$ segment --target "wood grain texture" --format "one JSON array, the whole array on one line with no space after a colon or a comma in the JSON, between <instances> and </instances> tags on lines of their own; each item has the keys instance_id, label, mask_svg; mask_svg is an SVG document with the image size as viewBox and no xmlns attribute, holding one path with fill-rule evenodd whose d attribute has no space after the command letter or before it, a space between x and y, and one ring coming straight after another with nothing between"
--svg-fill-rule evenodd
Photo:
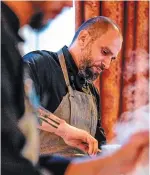
<instances>
[{"instance_id":1,"label":"wood grain texture","mask_svg":"<svg viewBox=\"0 0 150 175\"><path fill-rule=\"evenodd\" d=\"M136 8L135 3L137 2L128 1L130 2L126 2L125 7L125 16L124 35L124 46L123 65L123 74L122 79L123 77L122 86L122 96L121 100L122 108L121 113L122 113L129 110L133 110L134 108L134 101L133 99L135 91L135 56L134 52L135 48L135 16Z\"/></svg>"},{"instance_id":2,"label":"wood grain texture","mask_svg":"<svg viewBox=\"0 0 150 175\"><path fill-rule=\"evenodd\" d=\"M75 1L75 29L76 31L79 27L84 21L84 2L82 1Z\"/></svg>"},{"instance_id":3,"label":"wood grain texture","mask_svg":"<svg viewBox=\"0 0 150 175\"><path fill-rule=\"evenodd\" d=\"M136 22L135 45L135 60L136 78L136 84L134 100L135 101L134 106L135 110L136 109L144 105L148 104L148 92L149 88L148 84L149 62L149 56L148 58L149 49L148 51L149 45L149 41L148 43L149 35L149 2L143 1L138 1L137 4L136 11Z\"/></svg>"},{"instance_id":4,"label":"wood grain texture","mask_svg":"<svg viewBox=\"0 0 150 175\"><path fill-rule=\"evenodd\" d=\"M84 15L85 21L89 19L90 18L97 16L99 16L100 12L100 2L98 1L85 1L84 4Z\"/></svg>"},{"instance_id":5,"label":"wood grain texture","mask_svg":"<svg viewBox=\"0 0 150 175\"><path fill-rule=\"evenodd\" d=\"M120 90L122 67L122 51L121 51L117 58L118 59L114 61L108 70L103 73L101 81L101 96L102 116L102 124L106 133L107 137L107 140L110 140L113 136L113 127L116 122L118 119L120 107ZM123 32L124 20L124 3L122 2L118 2L112 1L114 2L103 1L101 5L102 5L102 15L110 18L116 22L121 29L122 33Z\"/></svg>"}]
</instances>

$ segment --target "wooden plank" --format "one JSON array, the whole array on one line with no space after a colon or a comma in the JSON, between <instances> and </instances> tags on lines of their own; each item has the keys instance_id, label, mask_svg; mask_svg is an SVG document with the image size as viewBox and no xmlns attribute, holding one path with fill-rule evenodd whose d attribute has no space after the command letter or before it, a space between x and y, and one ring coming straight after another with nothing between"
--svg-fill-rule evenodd
<instances>
[{"instance_id":1,"label":"wooden plank","mask_svg":"<svg viewBox=\"0 0 150 175\"><path fill-rule=\"evenodd\" d=\"M149 100L148 98L149 92L148 94L149 87L148 83L149 69L149 55L148 57L149 49L149 42L148 44L149 36L149 2L147 1L138 1L137 3L136 22L136 27L135 48L135 55L136 75L136 84L134 100L135 102L135 106L134 107L135 109L147 104L148 104Z\"/></svg>"},{"instance_id":2,"label":"wooden plank","mask_svg":"<svg viewBox=\"0 0 150 175\"><path fill-rule=\"evenodd\" d=\"M84 1L75 1L75 29L77 30L84 21Z\"/></svg>"},{"instance_id":3,"label":"wooden plank","mask_svg":"<svg viewBox=\"0 0 150 175\"><path fill-rule=\"evenodd\" d=\"M124 28L125 26L124 37L124 45L123 66L123 73L122 92L122 98L121 102L122 106L122 113L126 111L131 110L131 112L134 108L134 102L135 84L135 56L134 52L135 46L135 9L136 11L135 4L137 2L131 1L127 2L126 1L125 10L125 23Z\"/></svg>"},{"instance_id":4,"label":"wooden plank","mask_svg":"<svg viewBox=\"0 0 150 175\"><path fill-rule=\"evenodd\" d=\"M118 56L117 60L113 62L109 69L103 73L101 80L101 93L102 113L102 124L106 133L107 139L108 141L114 136L113 131L114 124L115 124L118 118L120 101L120 88L122 65L122 50L121 52ZM102 5L102 15L110 18L116 22L123 32L124 20L124 2L114 2L116 1L111 2L107 1L103 1L101 5Z\"/></svg>"}]
</instances>

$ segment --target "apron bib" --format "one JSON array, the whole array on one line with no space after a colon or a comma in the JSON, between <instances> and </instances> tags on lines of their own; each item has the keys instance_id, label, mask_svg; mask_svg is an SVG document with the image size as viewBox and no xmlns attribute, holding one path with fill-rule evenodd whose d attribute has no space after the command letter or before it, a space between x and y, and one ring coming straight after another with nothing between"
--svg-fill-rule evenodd
<instances>
[{"instance_id":1,"label":"apron bib","mask_svg":"<svg viewBox=\"0 0 150 175\"><path fill-rule=\"evenodd\" d=\"M68 87L68 92L63 98L57 109L55 110L54 115L64 120L71 125L77 128L82 129L86 131L92 135L94 138L96 131L98 117L97 119L97 108L94 97L91 93L89 94L75 90L74 91L70 85L70 84L67 70L64 56L61 50L59 54L58 54L61 67L67 87ZM81 155L86 155L84 152L76 148L69 146L64 142L62 138L52 133L40 130L40 153L43 154L56 154L68 157L73 157Z\"/></svg>"}]
</instances>

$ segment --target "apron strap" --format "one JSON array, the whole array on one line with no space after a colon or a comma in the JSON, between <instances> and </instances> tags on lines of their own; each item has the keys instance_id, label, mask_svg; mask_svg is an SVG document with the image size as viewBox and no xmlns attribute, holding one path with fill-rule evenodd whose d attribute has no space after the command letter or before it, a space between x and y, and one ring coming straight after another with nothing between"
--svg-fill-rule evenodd
<instances>
[{"instance_id":1,"label":"apron strap","mask_svg":"<svg viewBox=\"0 0 150 175\"><path fill-rule=\"evenodd\" d=\"M68 88L68 91L71 96L75 96L73 95L73 91L71 87L68 75L66 64L64 56L62 49L61 50L57 52L59 59L60 64L64 77L66 84Z\"/></svg>"}]
</instances>

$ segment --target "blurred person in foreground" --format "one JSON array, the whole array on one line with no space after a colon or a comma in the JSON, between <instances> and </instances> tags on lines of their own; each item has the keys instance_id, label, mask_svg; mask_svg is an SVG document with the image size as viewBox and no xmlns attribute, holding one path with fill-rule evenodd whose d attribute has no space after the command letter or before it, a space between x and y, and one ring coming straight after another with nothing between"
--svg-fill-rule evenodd
<instances>
[{"instance_id":1,"label":"blurred person in foreground","mask_svg":"<svg viewBox=\"0 0 150 175\"><path fill-rule=\"evenodd\" d=\"M23 64L17 45L22 40L17 33L19 28L19 20L21 25L22 26L30 21L28 20L37 12L43 13L43 19L47 21L50 16L49 10L45 14L43 9L45 4L46 6L50 5L51 1L48 2L12 1L1 2L2 7L1 22L1 38L2 36L1 45L1 67L2 65L1 92L2 97L1 106L1 115L2 119L1 130L2 145L1 154L1 160L2 174L6 175L8 174L23 175L53 174L78 175L82 174L91 175L100 174L114 175L131 171L134 167L144 148L148 148L148 132L139 133L133 136L123 147L110 157L100 158L96 158L92 160L88 159L80 161L76 159L75 160L65 159L58 157L48 156L39 157L38 150L39 145L38 140L38 134L36 129L36 119L34 114L35 112L24 92L23 75ZM25 84L25 91L28 91L28 88ZM66 5L62 0L62 7Z\"/></svg>"}]
</instances>

